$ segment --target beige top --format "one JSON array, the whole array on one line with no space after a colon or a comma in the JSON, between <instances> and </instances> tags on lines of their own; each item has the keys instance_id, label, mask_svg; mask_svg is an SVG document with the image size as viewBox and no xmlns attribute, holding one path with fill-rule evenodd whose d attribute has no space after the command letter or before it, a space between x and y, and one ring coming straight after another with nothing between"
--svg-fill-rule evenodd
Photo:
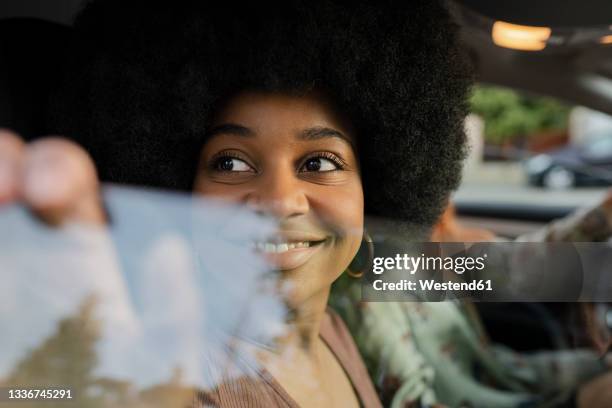
<instances>
[{"instance_id":1,"label":"beige top","mask_svg":"<svg viewBox=\"0 0 612 408\"><path fill-rule=\"evenodd\" d=\"M199 392L196 397L195 408L208 407L235 408L241 407L266 408L282 407L287 408L300 408L292 397L288 394L269 372L262 370L255 376L245 376L222 384L212 391ZM353 387L361 406L369 408L377 408L382 406L359 353L348 330L339 316L329 308L322 322L320 335L346 373Z\"/></svg>"}]
</instances>

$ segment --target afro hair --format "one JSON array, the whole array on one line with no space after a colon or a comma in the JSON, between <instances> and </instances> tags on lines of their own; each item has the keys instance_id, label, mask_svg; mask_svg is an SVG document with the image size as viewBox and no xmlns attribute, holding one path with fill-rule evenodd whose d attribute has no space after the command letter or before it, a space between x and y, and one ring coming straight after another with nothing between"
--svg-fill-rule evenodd
<instances>
[{"instance_id":1,"label":"afro hair","mask_svg":"<svg viewBox=\"0 0 612 408\"><path fill-rule=\"evenodd\" d=\"M52 106L53 130L79 141L90 151L104 181L183 190L192 189L200 149L207 134L208 119L219 101L241 90L250 89L300 93L323 88L350 119L356 134L367 214L429 227L437 220L452 190L458 185L465 148L463 123L467 110L467 96L472 82L471 71L459 43L458 29L444 4L437 1L386 1L373 5L364 1L292 0L276 4L261 2L244 3L191 1L93 0L76 18L74 45L64 88Z\"/></svg>"}]
</instances>

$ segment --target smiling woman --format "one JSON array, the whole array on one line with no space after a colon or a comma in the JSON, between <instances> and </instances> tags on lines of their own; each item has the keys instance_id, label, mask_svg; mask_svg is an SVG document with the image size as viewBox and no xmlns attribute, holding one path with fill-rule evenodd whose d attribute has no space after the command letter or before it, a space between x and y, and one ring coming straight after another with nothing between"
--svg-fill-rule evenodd
<instances>
[{"instance_id":1,"label":"smiling woman","mask_svg":"<svg viewBox=\"0 0 612 408\"><path fill-rule=\"evenodd\" d=\"M244 204L256 211L267 213L281 220L278 235L256 246L278 269L290 272L291 276L303 283L296 288L302 294L290 297L296 299L312 298L316 292L327 297L325 291L351 261L360 246L363 226L363 193L354 142L347 126L322 96L315 94L300 96L250 92L240 94L230 100L212 120L212 135L202 150L200 170L195 180L195 191L208 196L219 197Z\"/></svg>"},{"instance_id":2,"label":"smiling woman","mask_svg":"<svg viewBox=\"0 0 612 408\"><path fill-rule=\"evenodd\" d=\"M197 406L381 406L356 347L341 320L326 308L331 285L351 264L363 243L365 214L380 216L410 224L413 236L423 237L437 218L459 179L464 147L463 121L470 76L457 42L456 28L441 2L389 2L373 7L366 2L325 1L242 4L187 1L177 4L168 2L100 0L91 2L77 19L73 54L62 91L53 102L52 115L56 132L82 143L93 158L103 181L176 189L239 204L276 221L277 231L250 244L272 265L282 295L291 313L291 329L273 350L264 347L255 353L262 368L254 371L237 363L244 376L232 377L197 395ZM87 162L88 173L86 194L74 194L59 207L69 212L77 208L96 208L97 222L104 219L92 164ZM66 141L36 145L64 152L77 148ZM74 203L87 198L88 206Z\"/></svg>"},{"instance_id":3,"label":"smiling woman","mask_svg":"<svg viewBox=\"0 0 612 408\"><path fill-rule=\"evenodd\" d=\"M225 199L278 219L278 230L264 241L255 243L255 247L273 267L281 272L280 281L287 285L286 302L295 313L296 337L284 339L284 344L294 355L290 365L274 363L278 358L266 358L268 369L294 400L305 406L315 404L357 406L357 396L373 405L376 399L372 387L356 379L357 372L362 377L366 372L360 366L346 377L333 349L334 340L322 333L327 345L321 343L320 332L331 284L336 280L355 256L360 245L363 226L363 193L354 142L346 124L319 91L297 96L278 93L242 92L228 100L212 119L209 137L201 152L201 164L196 177L194 191L205 196ZM294 381L298 371L315 373L317 387L310 389ZM322 400L308 396L308 392L325 390L324 384L335 384L327 393L329 399ZM353 386L360 392L356 395ZM357 354L352 345L352 353Z\"/></svg>"}]
</instances>

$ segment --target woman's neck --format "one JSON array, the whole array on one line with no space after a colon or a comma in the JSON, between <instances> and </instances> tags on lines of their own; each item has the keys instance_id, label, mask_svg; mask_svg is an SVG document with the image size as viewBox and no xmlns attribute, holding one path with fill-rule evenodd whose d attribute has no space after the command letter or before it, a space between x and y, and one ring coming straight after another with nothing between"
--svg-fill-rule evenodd
<instances>
[{"instance_id":1,"label":"woman's neck","mask_svg":"<svg viewBox=\"0 0 612 408\"><path fill-rule=\"evenodd\" d=\"M290 309L295 317L288 324L289 330L288 334L279 340L276 351L272 352L260 350L259 354L260 362L294 398L299 401L300 394L304 398L308 395L313 395L320 391L321 383L315 379L321 379L326 367L325 356L325 346L319 335L321 326L325 313L329 292L329 288ZM305 378L310 379L315 382L310 382L304 383ZM302 395L305 388L307 392Z\"/></svg>"},{"instance_id":2,"label":"woman's neck","mask_svg":"<svg viewBox=\"0 0 612 408\"><path fill-rule=\"evenodd\" d=\"M294 315L294 319L290 324L290 333L286 340L285 346L290 347L298 347L308 354L312 357L316 357L317 349L320 344L319 335L322 321L325 315L330 291L330 288L326 288L307 299L292 309Z\"/></svg>"},{"instance_id":3,"label":"woman's neck","mask_svg":"<svg viewBox=\"0 0 612 408\"><path fill-rule=\"evenodd\" d=\"M280 381L283 386L292 388L283 382L283 378L293 378L290 374L299 374L304 377L318 378L317 374L322 367L325 346L319 335L323 319L325 315L330 288L326 288L297 305L293 305L290 309L294 317L287 323L288 331L276 344L274 351L261 349L256 352L260 363Z\"/></svg>"}]
</instances>

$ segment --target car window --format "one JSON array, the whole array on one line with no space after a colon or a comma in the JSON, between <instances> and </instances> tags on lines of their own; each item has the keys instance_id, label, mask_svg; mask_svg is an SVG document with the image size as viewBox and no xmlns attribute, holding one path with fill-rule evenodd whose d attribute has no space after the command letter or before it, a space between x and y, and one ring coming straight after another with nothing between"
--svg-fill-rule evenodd
<instances>
[{"instance_id":1,"label":"car window","mask_svg":"<svg viewBox=\"0 0 612 408\"><path fill-rule=\"evenodd\" d=\"M590 143L585 146L585 154L591 157L596 158L605 158L612 155L612 134L608 136L604 135Z\"/></svg>"},{"instance_id":2,"label":"car window","mask_svg":"<svg viewBox=\"0 0 612 408\"><path fill-rule=\"evenodd\" d=\"M496 203L528 205L565 206L573 207L596 202L612 183L612 166L589 161L586 157L599 160L612 155L612 117L606 114L549 97L532 94L509 88L481 84L476 86L470 101L471 113L465 122L470 148L464 170L463 183L454 198L457 203Z\"/></svg>"}]
</instances>

